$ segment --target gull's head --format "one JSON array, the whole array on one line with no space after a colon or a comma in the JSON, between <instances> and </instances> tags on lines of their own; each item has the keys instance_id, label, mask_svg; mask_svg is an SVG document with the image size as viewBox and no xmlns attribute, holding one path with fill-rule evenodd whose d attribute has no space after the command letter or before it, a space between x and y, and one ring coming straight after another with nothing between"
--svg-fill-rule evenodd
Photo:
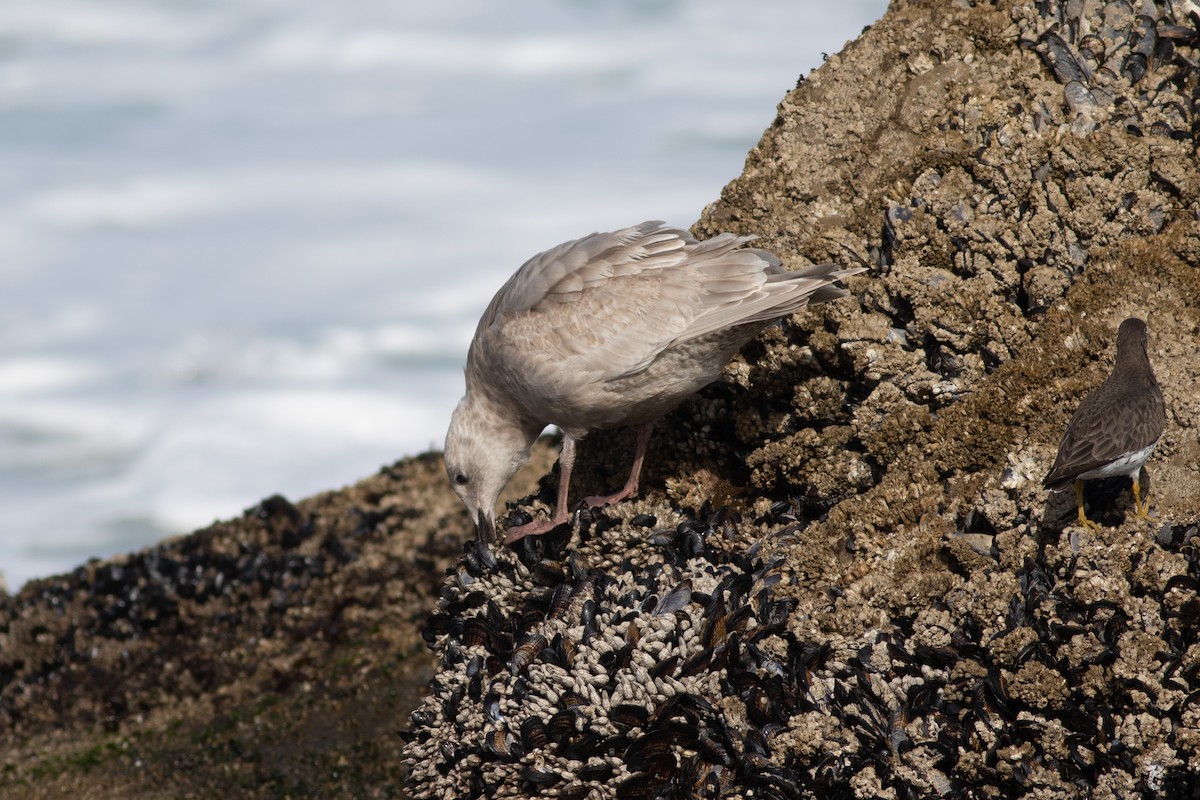
<instances>
[{"instance_id":1,"label":"gull's head","mask_svg":"<svg viewBox=\"0 0 1200 800\"><path fill-rule=\"evenodd\" d=\"M501 492L521 466L528 462L532 441L519 427L508 422L495 412L490 404L478 401L469 394L459 404L453 413L445 442L445 466L453 489L466 506L471 517L477 526L477 536L484 541L493 540L495 529L495 507Z\"/></svg>"}]
</instances>

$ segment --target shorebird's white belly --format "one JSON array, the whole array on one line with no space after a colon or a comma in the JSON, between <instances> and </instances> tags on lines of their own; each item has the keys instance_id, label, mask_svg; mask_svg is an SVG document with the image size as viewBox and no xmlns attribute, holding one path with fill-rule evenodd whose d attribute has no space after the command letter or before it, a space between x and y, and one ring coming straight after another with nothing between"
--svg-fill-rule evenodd
<instances>
[{"instance_id":1,"label":"shorebird's white belly","mask_svg":"<svg viewBox=\"0 0 1200 800\"><path fill-rule=\"evenodd\" d=\"M1141 467L1148 459L1157 445L1157 441L1142 449L1127 453L1107 465L1080 474L1077 479L1082 480L1098 479L1126 475L1136 480Z\"/></svg>"}]
</instances>

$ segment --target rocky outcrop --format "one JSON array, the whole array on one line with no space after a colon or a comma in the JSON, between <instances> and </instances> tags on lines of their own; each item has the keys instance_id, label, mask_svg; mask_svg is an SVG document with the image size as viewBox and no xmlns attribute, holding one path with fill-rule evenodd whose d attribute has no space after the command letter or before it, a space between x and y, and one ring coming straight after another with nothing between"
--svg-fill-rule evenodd
<instances>
[{"instance_id":1,"label":"rocky outcrop","mask_svg":"<svg viewBox=\"0 0 1200 800\"><path fill-rule=\"evenodd\" d=\"M398 731L424 694L434 666L418 630L432 610L446 572L461 555L468 524L446 480L439 456L404 461L346 489L292 503L279 496L268 498L235 519L112 561L90 563L67 575L31 582L14 596L0 595L0 796L7 798L395 796L402 785ZM511 489L528 492L552 463L553 453L543 445Z\"/></svg>"},{"instance_id":2,"label":"rocky outcrop","mask_svg":"<svg viewBox=\"0 0 1200 800\"><path fill-rule=\"evenodd\" d=\"M442 659L432 695L415 715L409 755L415 797L528 795L645 797L1178 796L1200 792L1200 578L1197 345L1200 328L1200 199L1194 131L1199 17L1185 4L947 4L895 3L887 16L790 93L744 170L696 225L696 233L749 232L794 265L836 259L871 267L849 284L857 300L809 310L759 338L728 371L727 383L704 392L663 424L653 454L666 495L585 519L575 537L475 558L492 566L452 578L426 634ZM1157 520L1126 518L1128 480L1089 486L1087 503L1108 526L1097 533L1074 525L1072 497L1046 495L1040 485L1074 405L1107 373L1117 324L1132 314L1149 319L1153 358L1171 408L1167 432L1150 467ZM588 451L603 465L583 480L600 489L630 451L623 443Z\"/></svg>"},{"instance_id":3,"label":"rocky outcrop","mask_svg":"<svg viewBox=\"0 0 1200 800\"><path fill-rule=\"evenodd\" d=\"M1057 797L1191 796L1200 791L1200 346L1200 173L1197 164L1200 9L1188 1L948 3L896 2L884 18L789 93L743 171L695 225L696 234L754 233L789 265L830 259L870 267L849 283L854 298L811 310L767 331L711 386L660 424L649 455L645 499L581 517L576 529L525 542L515 551L460 544L468 530L433 456L404 463L350 489L294 504L270 499L243 517L153 550L35 584L0 602L0 792L6 797L252 794L448 797L474 796ZM1107 371L1119 321L1142 315L1169 411L1166 433L1145 471L1154 519L1132 518L1127 480L1089 483L1086 499L1100 532L1075 526L1072 497L1045 494L1040 485L1072 409ZM587 440L576 486L581 495L605 489L628 467L629 437ZM550 497L551 479L518 505L532 511ZM528 492L554 455L545 449L520 490Z\"/></svg>"}]
</instances>

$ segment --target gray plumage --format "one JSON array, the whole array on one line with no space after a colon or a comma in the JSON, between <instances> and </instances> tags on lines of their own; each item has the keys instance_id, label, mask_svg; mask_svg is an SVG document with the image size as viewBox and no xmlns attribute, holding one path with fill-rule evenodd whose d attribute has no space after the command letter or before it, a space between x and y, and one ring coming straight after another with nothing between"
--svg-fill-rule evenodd
<instances>
[{"instance_id":1,"label":"gray plumage","mask_svg":"<svg viewBox=\"0 0 1200 800\"><path fill-rule=\"evenodd\" d=\"M1138 476L1142 466L1152 453L1165 427L1166 414L1163 396L1149 361L1147 327L1141 319L1129 318L1122 322L1118 330L1113 371L1101 385L1085 397L1070 420L1060 445L1056 459L1044 482L1045 489L1064 491L1074 483L1081 498L1081 482L1085 480L1126 475L1132 478L1138 515L1145 516L1139 497ZM1087 524L1080 499L1079 517L1082 524Z\"/></svg>"},{"instance_id":2,"label":"gray plumage","mask_svg":"<svg viewBox=\"0 0 1200 800\"><path fill-rule=\"evenodd\" d=\"M637 478L651 423L715 378L744 344L770 322L813 303L830 301L846 294L832 282L862 271L824 263L793 272L781 271L778 259L766 251L741 246L754 237L725 233L704 241L655 221L608 233L595 233L553 248L531 258L503 285L482 315L467 357L465 395L453 415L446 442L446 466L455 489L479 525L481 535L491 536L497 496L518 468L528 460L530 446L548 423L564 431L559 500L553 520L511 530L508 540L542 532L565 520L567 489L577 441L594 429L641 425L634 467L624 490L608 497L588 498L589 504L611 503L637 491Z\"/></svg>"}]
</instances>

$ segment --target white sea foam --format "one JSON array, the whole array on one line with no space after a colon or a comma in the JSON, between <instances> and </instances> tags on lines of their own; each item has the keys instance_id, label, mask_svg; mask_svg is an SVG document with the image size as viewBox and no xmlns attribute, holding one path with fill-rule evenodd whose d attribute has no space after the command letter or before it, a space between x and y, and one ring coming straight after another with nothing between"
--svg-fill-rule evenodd
<instances>
[{"instance_id":1,"label":"white sea foam","mask_svg":"<svg viewBox=\"0 0 1200 800\"><path fill-rule=\"evenodd\" d=\"M94 375L94 368L83 362L47 356L29 356L0 360L0 385L7 396L50 391L59 391L80 385Z\"/></svg>"}]
</instances>

